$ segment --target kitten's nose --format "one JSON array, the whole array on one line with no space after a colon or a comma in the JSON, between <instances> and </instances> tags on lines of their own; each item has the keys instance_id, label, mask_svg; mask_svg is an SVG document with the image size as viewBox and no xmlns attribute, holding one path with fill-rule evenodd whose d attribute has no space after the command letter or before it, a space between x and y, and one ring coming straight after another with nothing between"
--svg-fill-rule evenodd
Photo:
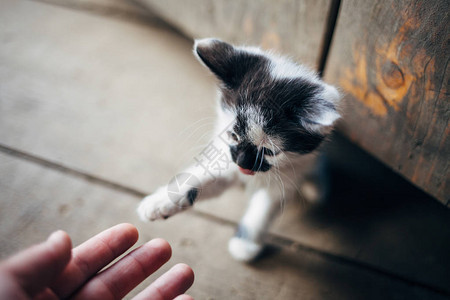
<instances>
[{"instance_id":1,"label":"kitten's nose","mask_svg":"<svg viewBox=\"0 0 450 300\"><path fill-rule=\"evenodd\" d=\"M248 155L245 151L243 151L239 153L236 159L236 163L239 164L237 165L243 169L249 170L254 171L252 170L255 164L255 159L257 158L252 155Z\"/></svg>"},{"instance_id":2,"label":"kitten's nose","mask_svg":"<svg viewBox=\"0 0 450 300\"><path fill-rule=\"evenodd\" d=\"M249 143L241 143L236 146L230 146L230 153L234 162L241 168L244 172L242 173L249 175L259 171L264 172L268 171L271 167L266 161L262 155L262 153L258 153L257 147Z\"/></svg>"}]
</instances>

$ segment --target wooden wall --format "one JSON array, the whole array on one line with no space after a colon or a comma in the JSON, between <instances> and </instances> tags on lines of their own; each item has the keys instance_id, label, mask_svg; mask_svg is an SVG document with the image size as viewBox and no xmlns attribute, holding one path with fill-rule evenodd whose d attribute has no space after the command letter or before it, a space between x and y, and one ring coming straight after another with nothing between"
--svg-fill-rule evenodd
<instances>
[{"instance_id":1,"label":"wooden wall","mask_svg":"<svg viewBox=\"0 0 450 300\"><path fill-rule=\"evenodd\" d=\"M265 48L273 48L287 54L317 69L326 64L324 72L325 79L339 86L345 94L344 118L338 129L350 139L409 180L448 206L450 202L448 167L449 163L449 109L448 98L449 74L448 70L450 29L449 22L450 7L448 0L344 0L340 1L314 0L297 1L279 0L248 1L240 0L190 0L184 1L166 0L136 0L148 7L189 36L196 38L214 36L235 43L258 44ZM336 26L332 28L334 7L340 8ZM328 37L332 35L332 45L328 48Z\"/></svg>"},{"instance_id":2,"label":"wooden wall","mask_svg":"<svg viewBox=\"0 0 450 300\"><path fill-rule=\"evenodd\" d=\"M345 116L339 128L346 136L412 182L448 205L450 197L448 177L450 143L449 138L449 99L448 95L449 79L448 61L450 52L449 39L449 1L428 1L344 0L341 5L341 9L333 37L331 51L328 57L325 78L341 87L346 94Z\"/></svg>"}]
</instances>

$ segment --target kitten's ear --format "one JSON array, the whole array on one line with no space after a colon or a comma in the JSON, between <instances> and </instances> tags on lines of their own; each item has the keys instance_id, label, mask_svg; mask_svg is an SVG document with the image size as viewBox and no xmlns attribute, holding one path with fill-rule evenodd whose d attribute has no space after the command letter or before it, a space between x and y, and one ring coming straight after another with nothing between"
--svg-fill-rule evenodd
<instances>
[{"instance_id":1,"label":"kitten's ear","mask_svg":"<svg viewBox=\"0 0 450 300\"><path fill-rule=\"evenodd\" d=\"M308 112L306 118L302 118L303 123L308 127L315 130L323 130L330 129L341 116L338 110L339 103L341 99L341 95L336 88L330 85L324 83L323 89L321 93L313 100L314 102L313 106L314 110Z\"/></svg>"},{"instance_id":2,"label":"kitten's ear","mask_svg":"<svg viewBox=\"0 0 450 300\"><path fill-rule=\"evenodd\" d=\"M234 79L233 62L233 57L235 56L236 52L235 48L231 45L220 40L212 38L206 38L208 39L195 40L194 49L194 53L202 63L206 66L221 80L225 83L229 85L233 83Z\"/></svg>"}]
</instances>

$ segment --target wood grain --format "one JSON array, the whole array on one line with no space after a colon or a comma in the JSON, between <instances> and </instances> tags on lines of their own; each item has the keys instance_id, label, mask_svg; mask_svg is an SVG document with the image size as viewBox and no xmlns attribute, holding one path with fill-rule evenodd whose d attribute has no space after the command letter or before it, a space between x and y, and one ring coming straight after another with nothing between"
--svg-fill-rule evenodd
<instances>
[{"instance_id":1,"label":"wood grain","mask_svg":"<svg viewBox=\"0 0 450 300\"><path fill-rule=\"evenodd\" d=\"M367 1L343 0L325 73L326 79L340 85L346 94L347 104L345 108L345 116L340 128L349 138L444 204L449 205L450 194L448 177L450 143L448 136L450 132L448 95L449 75L448 65L450 49L449 5L449 1Z\"/></svg>"}]
</instances>

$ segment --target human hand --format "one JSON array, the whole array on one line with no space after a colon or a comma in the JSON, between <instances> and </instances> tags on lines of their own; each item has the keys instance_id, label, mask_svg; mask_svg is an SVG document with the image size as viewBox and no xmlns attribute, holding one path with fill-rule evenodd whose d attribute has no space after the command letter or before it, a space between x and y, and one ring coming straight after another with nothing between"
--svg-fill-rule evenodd
<instances>
[{"instance_id":1,"label":"human hand","mask_svg":"<svg viewBox=\"0 0 450 300\"><path fill-rule=\"evenodd\" d=\"M0 299L59 299L63 298L80 299L121 299L136 286L169 260L171 253L170 245L162 239L155 239L137 248L106 269L102 270L108 264L131 247L138 240L138 230L131 224L120 224L106 230L83 243L71 251L72 247L70 237L64 231L58 231L52 234L45 242L31 247L0 263ZM169 299L184 300L193 299L189 296L182 294L193 284L194 276L192 269L184 264L178 264L153 282L133 299L151 299L162 300Z\"/></svg>"}]
</instances>

